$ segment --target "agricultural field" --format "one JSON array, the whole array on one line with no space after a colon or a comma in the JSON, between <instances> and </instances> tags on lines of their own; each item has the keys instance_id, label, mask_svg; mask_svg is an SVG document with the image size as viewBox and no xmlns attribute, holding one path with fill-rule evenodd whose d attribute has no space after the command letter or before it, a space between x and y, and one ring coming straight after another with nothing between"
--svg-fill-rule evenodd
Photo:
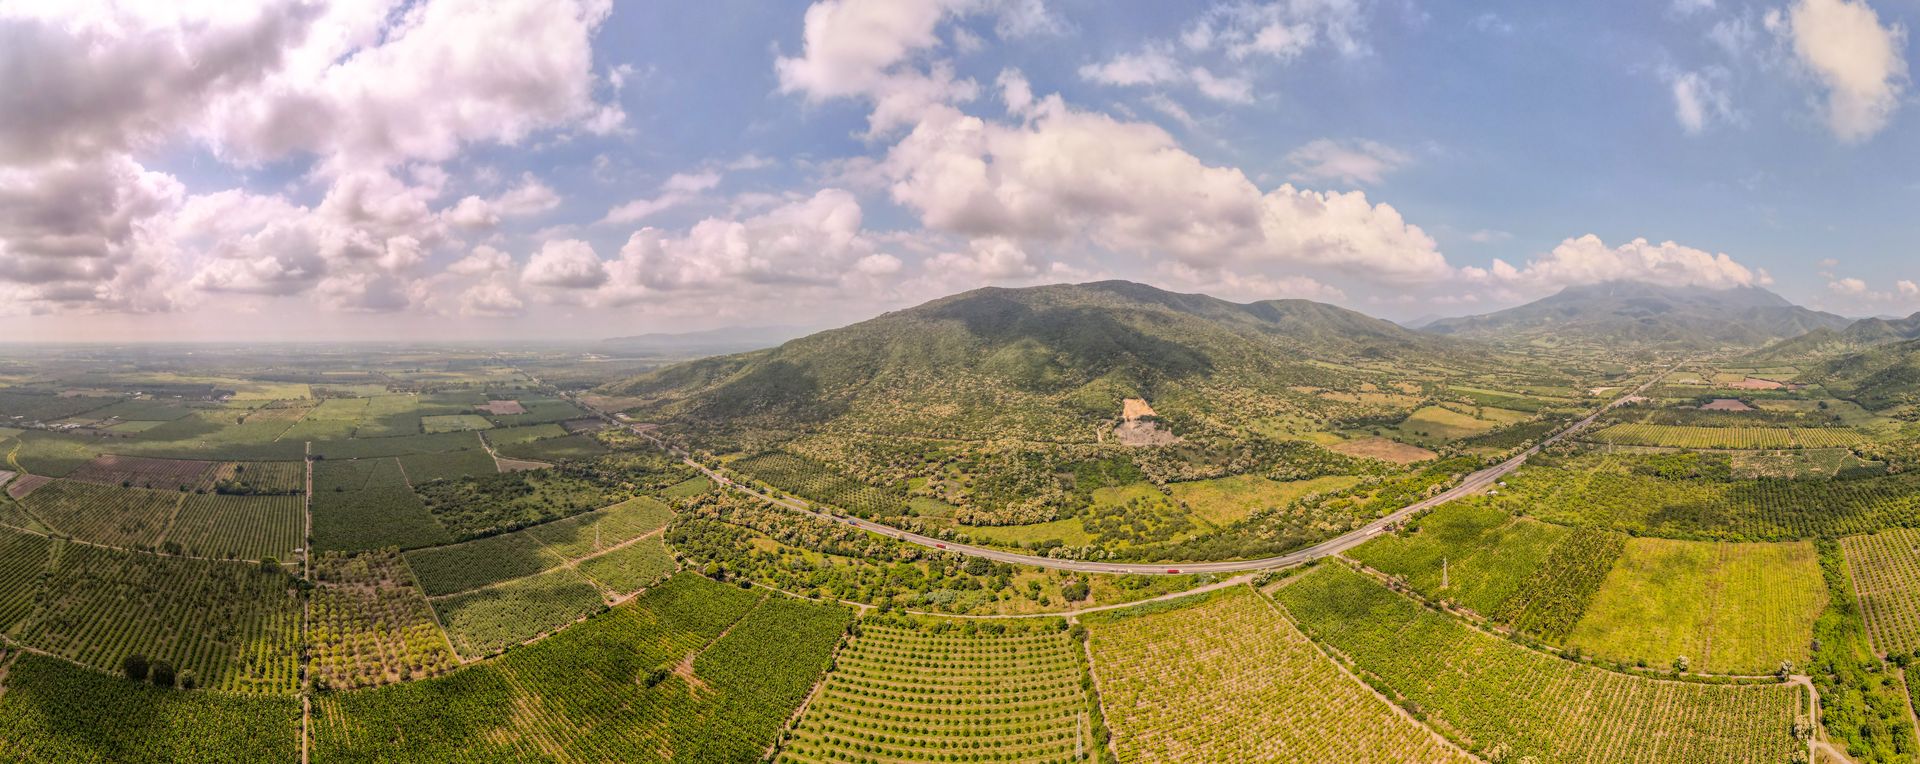
<instances>
[{"instance_id":1,"label":"agricultural field","mask_svg":"<svg viewBox=\"0 0 1920 764\"><path fill-rule=\"evenodd\" d=\"M300 702L292 694L252 695L161 688L76 666L59 659L0 651L0 676L4 676L4 692L0 692L0 760L23 762L206 762L210 764L248 764L295 761L299 759L301 720Z\"/></svg>"},{"instance_id":2,"label":"agricultural field","mask_svg":"<svg viewBox=\"0 0 1920 764\"><path fill-rule=\"evenodd\" d=\"M1723 461L1718 468L1706 454L1680 454L1645 457L1608 457L1582 456L1531 463L1507 478L1508 486L1492 501L1502 509L1568 525L1597 525L1645 535L1701 540L1778 541L1852 535L1920 523L1920 474L1906 473L1845 479L1732 480Z\"/></svg>"},{"instance_id":3,"label":"agricultural field","mask_svg":"<svg viewBox=\"0 0 1920 764\"><path fill-rule=\"evenodd\" d=\"M637 540L625 546L603 552L581 561L577 566L579 572L602 589L603 593L612 598L624 597L651 585L674 571L675 565L673 554L661 538L655 536Z\"/></svg>"},{"instance_id":4,"label":"agricultural field","mask_svg":"<svg viewBox=\"0 0 1920 764\"><path fill-rule=\"evenodd\" d=\"M1516 761L1528 756L1542 762L1592 761L1719 762L1784 761L1802 747L1790 732L1806 703L1804 689L1787 684L1713 685L1648 679L1564 660L1475 629L1447 615L1432 611L1339 564L1324 564L1278 590L1275 596L1308 635L1329 648L1401 704L1416 703L1426 721L1466 748L1485 753L1499 748Z\"/></svg>"},{"instance_id":5,"label":"agricultural field","mask_svg":"<svg viewBox=\"0 0 1920 764\"><path fill-rule=\"evenodd\" d=\"M101 486L69 480L57 480L35 491L22 502L23 507L47 526L76 539L123 548L158 549L187 493Z\"/></svg>"},{"instance_id":6,"label":"agricultural field","mask_svg":"<svg viewBox=\"0 0 1920 764\"><path fill-rule=\"evenodd\" d=\"M484 417L474 414L451 414L447 415L434 415L422 417L421 422L424 432L431 434L435 433L486 430L492 428L493 424Z\"/></svg>"},{"instance_id":7,"label":"agricultural field","mask_svg":"<svg viewBox=\"0 0 1920 764\"><path fill-rule=\"evenodd\" d=\"M1857 432L1846 428L1734 427L1709 427L1627 423L1614 425L1590 434L1589 439L1601 443L1698 449L1781 449L1804 448L1845 448L1866 442L1868 438Z\"/></svg>"},{"instance_id":8,"label":"agricultural field","mask_svg":"<svg viewBox=\"0 0 1920 764\"><path fill-rule=\"evenodd\" d=\"M562 435L556 437L499 445L495 449L501 456L518 459L547 462L587 459L607 453L608 449L592 437L585 435Z\"/></svg>"},{"instance_id":9,"label":"agricultural field","mask_svg":"<svg viewBox=\"0 0 1920 764\"><path fill-rule=\"evenodd\" d=\"M602 591L572 568L557 568L546 572L432 600L433 606L456 651L466 660L492 655L515 645L559 629L606 607Z\"/></svg>"},{"instance_id":10,"label":"agricultural field","mask_svg":"<svg viewBox=\"0 0 1920 764\"><path fill-rule=\"evenodd\" d=\"M294 550L304 546L305 522L305 501L300 496L233 496L213 494L182 495L178 510L164 536L160 537L158 547L163 550L194 556L251 560L291 558Z\"/></svg>"},{"instance_id":11,"label":"agricultural field","mask_svg":"<svg viewBox=\"0 0 1920 764\"><path fill-rule=\"evenodd\" d=\"M378 551L348 557L334 552L320 555L314 565L315 588L310 595L309 623L306 641L310 646L308 671L318 689L352 689L433 676L450 670L459 663L428 602L415 585L404 561L393 551Z\"/></svg>"},{"instance_id":12,"label":"agricultural field","mask_svg":"<svg viewBox=\"0 0 1920 764\"><path fill-rule=\"evenodd\" d=\"M543 470L501 473L413 485L429 513L458 538L472 538L511 531L605 507L684 479L685 467L668 463L658 455L628 460L618 455L586 462L570 463Z\"/></svg>"},{"instance_id":13,"label":"agricultural field","mask_svg":"<svg viewBox=\"0 0 1920 764\"><path fill-rule=\"evenodd\" d=\"M138 653L194 673L203 687L246 692L288 692L295 686L300 609L293 578L280 570L265 571L251 563L207 561L120 551L68 542L56 549L39 603L12 631L19 642L104 671L118 671L125 656Z\"/></svg>"},{"instance_id":14,"label":"agricultural field","mask_svg":"<svg viewBox=\"0 0 1920 764\"><path fill-rule=\"evenodd\" d=\"M1352 487L1360 481L1356 476L1331 476L1298 481L1279 482L1256 475L1241 475L1210 480L1169 484L1173 497L1187 505L1197 518L1214 525L1226 525L1244 518L1256 509L1283 509L1297 499L1310 494L1332 492Z\"/></svg>"},{"instance_id":15,"label":"agricultural field","mask_svg":"<svg viewBox=\"0 0 1920 764\"><path fill-rule=\"evenodd\" d=\"M1841 540L1841 547L1859 599L1859 605L1874 646L1882 654L1909 654L1920 650L1920 529L1891 529L1873 534L1849 537Z\"/></svg>"},{"instance_id":16,"label":"agricultural field","mask_svg":"<svg viewBox=\"0 0 1920 764\"><path fill-rule=\"evenodd\" d=\"M1208 596L1085 617L1095 674L1119 761L1156 762L1296 761L1383 762L1467 762L1473 760L1387 703L1321 653L1266 598L1242 586Z\"/></svg>"},{"instance_id":17,"label":"agricultural field","mask_svg":"<svg viewBox=\"0 0 1920 764\"><path fill-rule=\"evenodd\" d=\"M985 630L951 621L932 622L882 619L860 621L857 636L836 657L833 668L792 731L777 761L798 763L857 761L871 756L890 760L943 761L956 757L984 761L1068 762L1083 759L1096 747L1083 648L1061 620L1016 621L1013 631L998 623Z\"/></svg>"},{"instance_id":18,"label":"agricultural field","mask_svg":"<svg viewBox=\"0 0 1920 764\"><path fill-rule=\"evenodd\" d=\"M876 488L840 474L828 465L811 459L784 453L769 453L733 462L729 467L735 471L805 499L823 503L860 517L874 517L907 514L906 497Z\"/></svg>"},{"instance_id":19,"label":"agricultural field","mask_svg":"<svg viewBox=\"0 0 1920 764\"><path fill-rule=\"evenodd\" d=\"M317 550L350 551L388 547L413 548L452 542L453 536L434 517L406 483L405 476L396 458L372 458L353 460L322 460L314 462L313 528L314 546Z\"/></svg>"},{"instance_id":20,"label":"agricultural field","mask_svg":"<svg viewBox=\"0 0 1920 764\"><path fill-rule=\"evenodd\" d=\"M168 491L183 490L204 490L211 487L218 463L205 461L143 458L108 454L100 456L67 475L67 479L99 485L142 488Z\"/></svg>"},{"instance_id":21,"label":"agricultural field","mask_svg":"<svg viewBox=\"0 0 1920 764\"><path fill-rule=\"evenodd\" d=\"M484 450L470 449L444 452L404 455L397 457L408 483L414 485L440 480L452 480L464 477L496 474L499 470L492 456Z\"/></svg>"},{"instance_id":22,"label":"agricultural field","mask_svg":"<svg viewBox=\"0 0 1920 764\"><path fill-rule=\"evenodd\" d=\"M849 610L745 590L684 573L628 602L540 642L437 678L362 691L321 694L314 705L313 757L314 762L550 760L564 762L656 760L663 749L686 761L753 761L774 744L780 729L825 670L853 615Z\"/></svg>"},{"instance_id":23,"label":"agricultural field","mask_svg":"<svg viewBox=\"0 0 1920 764\"><path fill-rule=\"evenodd\" d=\"M1632 538L1564 643L1604 658L1658 667L1672 665L1675 659L1686 655L1692 671L1757 675L1775 672L1784 662L1806 666L1814 623L1828 603L1811 542L1742 544Z\"/></svg>"},{"instance_id":24,"label":"agricultural field","mask_svg":"<svg viewBox=\"0 0 1920 764\"><path fill-rule=\"evenodd\" d=\"M43 536L0 529L0 634L32 611L40 589L38 578L48 563L55 542Z\"/></svg>"},{"instance_id":25,"label":"agricultural field","mask_svg":"<svg viewBox=\"0 0 1920 764\"><path fill-rule=\"evenodd\" d=\"M1447 599L1489 616L1530 584L1556 548L1572 533L1564 527L1516 517L1482 503L1463 501L1440 506L1396 534L1385 535L1349 551L1348 555L1368 566L1394 576L1404 577L1413 588L1434 600Z\"/></svg>"},{"instance_id":26,"label":"agricultural field","mask_svg":"<svg viewBox=\"0 0 1920 764\"><path fill-rule=\"evenodd\" d=\"M452 594L538 573L606 551L633 540L660 531L672 517L672 511L651 497L638 497L610 507L510 533L449 545L407 551L406 558L430 597Z\"/></svg>"}]
</instances>

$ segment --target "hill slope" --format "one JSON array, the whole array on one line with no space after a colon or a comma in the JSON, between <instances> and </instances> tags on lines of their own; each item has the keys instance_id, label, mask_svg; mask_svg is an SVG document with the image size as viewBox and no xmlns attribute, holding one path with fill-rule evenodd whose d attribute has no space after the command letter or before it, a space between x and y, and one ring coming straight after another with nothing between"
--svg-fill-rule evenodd
<instances>
[{"instance_id":1,"label":"hill slope","mask_svg":"<svg viewBox=\"0 0 1920 764\"><path fill-rule=\"evenodd\" d=\"M1745 287L1719 290L1691 287L1668 287L1635 281L1616 281L1570 288L1532 303L1484 315L1445 319L1429 324L1424 332L1481 339L1556 344L1599 344L1611 347L1632 346L1665 349L1704 349L1760 345L1820 329L1839 329L1849 323L1844 317L1800 307L1763 288Z\"/></svg>"},{"instance_id":2,"label":"hill slope","mask_svg":"<svg viewBox=\"0 0 1920 764\"><path fill-rule=\"evenodd\" d=\"M1880 411L1900 406L1920 403L1920 338L1877 346L1827 361L1807 370L1799 379L1824 385L1835 396L1852 400L1869 410Z\"/></svg>"},{"instance_id":3,"label":"hill slope","mask_svg":"<svg viewBox=\"0 0 1920 764\"><path fill-rule=\"evenodd\" d=\"M1843 355L1890 343L1920 338L1920 312L1903 319L1866 318L1856 321L1842 329L1817 329L1800 336L1780 341L1757 352L1751 357L1757 361L1790 361Z\"/></svg>"},{"instance_id":4,"label":"hill slope","mask_svg":"<svg viewBox=\"0 0 1920 764\"><path fill-rule=\"evenodd\" d=\"M1459 341L1427 336L1342 308L1301 300L1280 300L1241 304L1120 281L1014 289L982 288L795 340L774 349L693 361L608 385L604 392L650 400L635 413L697 425L795 427L833 422L850 429L972 438L1001 437L1083 441L1095 438L1093 426L1118 417L1124 397L1148 398L1160 416L1179 426L1234 429L1227 423L1306 413L1310 400L1317 409L1365 408L1310 397L1318 389L1360 390L1383 375L1350 364L1431 362L1474 363L1484 352L1463 352Z\"/></svg>"}]
</instances>

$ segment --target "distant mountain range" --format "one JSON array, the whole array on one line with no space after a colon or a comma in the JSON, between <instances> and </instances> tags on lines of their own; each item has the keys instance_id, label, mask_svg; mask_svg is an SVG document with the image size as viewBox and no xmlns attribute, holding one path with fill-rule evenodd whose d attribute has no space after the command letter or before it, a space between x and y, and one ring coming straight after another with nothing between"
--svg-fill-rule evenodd
<instances>
[{"instance_id":1,"label":"distant mountain range","mask_svg":"<svg viewBox=\"0 0 1920 764\"><path fill-rule=\"evenodd\" d=\"M1722 289L1664 286L1634 281L1613 281L1590 285L1568 287L1553 296L1490 314L1437 320L1422 328L1425 332L1465 338L1546 345L1592 345L1682 350L1754 347L1819 330L1840 330L1852 322L1843 317L1798 306L1759 286Z\"/></svg>"},{"instance_id":2,"label":"distant mountain range","mask_svg":"<svg viewBox=\"0 0 1920 764\"><path fill-rule=\"evenodd\" d=\"M749 327L728 327L704 331L681 333L651 333L632 336L610 338L600 341L601 347L607 351L643 355L706 355L732 353L771 347L809 333L811 329L794 326L753 326Z\"/></svg>"},{"instance_id":3,"label":"distant mountain range","mask_svg":"<svg viewBox=\"0 0 1920 764\"><path fill-rule=\"evenodd\" d=\"M1825 358L1853 353L1885 344L1920 338L1920 312L1905 318L1871 318L1861 319L1839 329L1822 328L1773 344L1754 354L1751 358L1757 362L1794 362L1814 358Z\"/></svg>"},{"instance_id":4,"label":"distant mountain range","mask_svg":"<svg viewBox=\"0 0 1920 764\"><path fill-rule=\"evenodd\" d=\"M1354 311L1304 300L1277 300L1238 304L1203 295L1174 293L1138 283L1110 281L1088 284L974 290L791 341L776 348L684 363L609 385L605 391L652 401L645 414L678 421L796 426L834 421L855 422L862 429L932 434L965 432L969 437L1087 437L1088 425L1117 418L1123 398L1148 398L1162 419L1214 423L1335 407L1306 388L1362 389L1375 375L1350 365L1384 360L1474 365L1492 363L1484 347L1416 332Z\"/></svg>"}]
</instances>

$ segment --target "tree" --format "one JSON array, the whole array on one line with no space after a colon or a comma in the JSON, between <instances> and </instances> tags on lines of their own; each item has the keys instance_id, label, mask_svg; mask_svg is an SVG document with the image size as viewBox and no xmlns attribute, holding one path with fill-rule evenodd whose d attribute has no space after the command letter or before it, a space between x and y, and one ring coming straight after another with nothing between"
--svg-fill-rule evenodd
<instances>
[{"instance_id":1,"label":"tree","mask_svg":"<svg viewBox=\"0 0 1920 764\"><path fill-rule=\"evenodd\" d=\"M182 670L179 674L178 680L179 685L182 689L191 690L196 689L198 685L197 681L197 677L193 671L189 670Z\"/></svg>"},{"instance_id":2,"label":"tree","mask_svg":"<svg viewBox=\"0 0 1920 764\"><path fill-rule=\"evenodd\" d=\"M150 673L150 679L155 686L171 688L175 686L176 680L176 673L174 667L164 660L152 662Z\"/></svg>"},{"instance_id":3,"label":"tree","mask_svg":"<svg viewBox=\"0 0 1920 764\"><path fill-rule=\"evenodd\" d=\"M145 681L149 673L149 661L143 654L135 653L127 656L123 662L123 670L128 678L135 681Z\"/></svg>"},{"instance_id":4,"label":"tree","mask_svg":"<svg viewBox=\"0 0 1920 764\"><path fill-rule=\"evenodd\" d=\"M1690 662L1687 656L1677 656L1672 665L1674 669L1677 673L1686 674L1689 670Z\"/></svg>"}]
</instances>

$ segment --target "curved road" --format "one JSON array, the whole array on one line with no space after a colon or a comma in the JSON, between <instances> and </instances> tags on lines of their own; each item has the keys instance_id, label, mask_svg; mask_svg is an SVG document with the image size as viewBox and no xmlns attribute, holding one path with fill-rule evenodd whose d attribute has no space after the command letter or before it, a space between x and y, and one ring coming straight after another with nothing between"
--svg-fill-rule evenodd
<instances>
[{"instance_id":1,"label":"curved road","mask_svg":"<svg viewBox=\"0 0 1920 764\"><path fill-rule=\"evenodd\" d=\"M947 541L860 519L817 511L805 501L767 495L707 467L679 449L669 446L639 425L626 425L629 429L664 448L720 484L807 515L888 536L933 549L986 558L999 562L1089 573L1150 574L1236 573L1287 567L1339 553L1356 546L1383 532L1387 527L1427 510L1486 489L1523 465L1526 460L1544 448L1586 428L1607 411L1646 390L1669 373L1671 368L1654 376L1628 394L1621 395L1538 444L1497 465L1470 474L1455 487L1370 522L1361 527L1315 545L1278 556L1250 560L1179 563L1115 563L1050 558ZM625 424L577 399L576 403L613 423Z\"/></svg>"}]
</instances>

